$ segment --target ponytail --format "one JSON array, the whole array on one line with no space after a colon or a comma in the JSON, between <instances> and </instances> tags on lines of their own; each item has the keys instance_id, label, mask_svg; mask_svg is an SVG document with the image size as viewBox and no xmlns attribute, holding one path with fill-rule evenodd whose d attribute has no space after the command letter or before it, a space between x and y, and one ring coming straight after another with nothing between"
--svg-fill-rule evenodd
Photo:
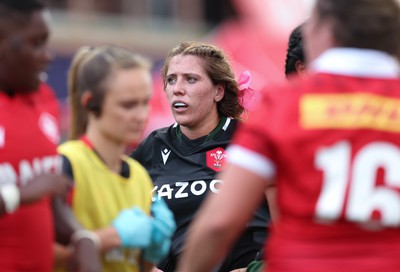
<instances>
[{"instance_id":1,"label":"ponytail","mask_svg":"<svg viewBox=\"0 0 400 272\"><path fill-rule=\"evenodd\" d=\"M70 122L71 122L68 139L72 140L77 139L85 133L87 125L88 119L88 115L86 110L83 106L81 102L81 98L82 92L79 85L83 78L81 69L82 65L89 57L91 55L93 55L89 53L94 50L89 47L85 46L85 47L80 48L73 59L68 75L68 87L69 103L71 115L70 114L71 119Z\"/></svg>"}]
</instances>

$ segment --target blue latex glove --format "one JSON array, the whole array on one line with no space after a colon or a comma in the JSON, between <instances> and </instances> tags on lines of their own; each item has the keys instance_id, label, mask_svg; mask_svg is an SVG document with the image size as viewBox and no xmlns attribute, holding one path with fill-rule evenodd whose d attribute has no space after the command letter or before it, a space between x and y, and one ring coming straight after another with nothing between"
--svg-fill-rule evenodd
<instances>
[{"instance_id":1,"label":"blue latex glove","mask_svg":"<svg viewBox=\"0 0 400 272\"><path fill-rule=\"evenodd\" d=\"M176 229L176 226L173 214L169 209L167 205L163 199L159 199L154 202L151 208L152 213L154 217L152 224L152 230L151 245L144 250L144 259L150 262L155 263L159 262L168 253L171 243L171 239Z\"/></svg>"},{"instance_id":2,"label":"blue latex glove","mask_svg":"<svg viewBox=\"0 0 400 272\"><path fill-rule=\"evenodd\" d=\"M121 240L123 247L136 248L145 248L149 247L152 241L152 234L153 228L152 224L153 220L150 216L146 215L142 210L137 207L130 209L126 209L120 212L116 219L112 223L112 225L116 230Z\"/></svg>"},{"instance_id":3,"label":"blue latex glove","mask_svg":"<svg viewBox=\"0 0 400 272\"><path fill-rule=\"evenodd\" d=\"M152 243L149 247L145 249L143 253L143 257L145 260L154 264L158 264L168 253L171 245L171 240L170 238L166 238L163 242L159 243Z\"/></svg>"},{"instance_id":4,"label":"blue latex glove","mask_svg":"<svg viewBox=\"0 0 400 272\"><path fill-rule=\"evenodd\" d=\"M152 240L156 243L160 243L166 238L171 238L174 233L176 229L176 226L173 213L172 213L163 199L159 199L152 203L151 211L154 217L153 224Z\"/></svg>"}]
</instances>

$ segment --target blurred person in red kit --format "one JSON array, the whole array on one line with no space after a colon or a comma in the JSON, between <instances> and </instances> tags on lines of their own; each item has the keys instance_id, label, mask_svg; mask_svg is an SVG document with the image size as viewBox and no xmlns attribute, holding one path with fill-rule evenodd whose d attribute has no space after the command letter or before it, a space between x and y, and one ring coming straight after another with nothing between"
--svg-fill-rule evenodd
<instances>
[{"instance_id":1,"label":"blurred person in red kit","mask_svg":"<svg viewBox=\"0 0 400 272\"><path fill-rule=\"evenodd\" d=\"M58 105L51 88L40 80L41 75L51 60L47 43L49 32L46 9L38 0L0 0L0 216L0 271L51 271L53 259L53 242L55 238L65 244L72 242L75 248L75 260L81 271L99 271L100 265L97 248L93 242L82 234L71 240L74 233L82 230L61 198L67 192L69 185L68 179L60 175L61 161L56 149L59 140ZM52 198L54 202L52 213Z\"/></svg>"},{"instance_id":2,"label":"blurred person in red kit","mask_svg":"<svg viewBox=\"0 0 400 272\"><path fill-rule=\"evenodd\" d=\"M228 152L229 166L219 177L225 181L218 195L210 195L189 230L184 252L177 271L207 271L222 258L264 195L264 189L272 184L277 184L277 200L279 214L267 246L268 271L333 272L398 271L400 266L400 175L400 128L399 124L400 90L400 67L398 57L400 45L400 7L396 0L317 0L310 20L305 25L303 31L305 53L309 75L303 80L292 80L285 86L266 92L256 110L250 117L248 122L240 127Z\"/></svg>"}]
</instances>

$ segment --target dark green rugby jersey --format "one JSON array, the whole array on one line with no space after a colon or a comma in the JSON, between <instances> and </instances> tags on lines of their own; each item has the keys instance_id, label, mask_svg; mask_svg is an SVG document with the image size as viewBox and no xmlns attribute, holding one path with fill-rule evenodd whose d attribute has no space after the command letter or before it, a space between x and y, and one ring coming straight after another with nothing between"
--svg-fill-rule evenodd
<instances>
[{"instance_id":1,"label":"dark green rugby jersey","mask_svg":"<svg viewBox=\"0 0 400 272\"><path fill-rule=\"evenodd\" d=\"M222 118L217 127L208 135L197 139L191 140L181 133L179 125L175 124L168 127L159 129L151 133L136 149L131 156L138 161L147 169L154 183L154 197L162 197L166 202L174 214L177 226L172 243L169 257L174 264L181 251L185 234L191 221L207 194L217 192L221 181L215 179L216 174L222 169L227 156L226 149L238 124L236 120L228 118ZM269 210L265 200L249 223L246 232L248 237L254 237L255 243L263 245L270 219ZM169 271L174 269L163 268ZM244 198L237 201L245 201Z\"/></svg>"}]
</instances>

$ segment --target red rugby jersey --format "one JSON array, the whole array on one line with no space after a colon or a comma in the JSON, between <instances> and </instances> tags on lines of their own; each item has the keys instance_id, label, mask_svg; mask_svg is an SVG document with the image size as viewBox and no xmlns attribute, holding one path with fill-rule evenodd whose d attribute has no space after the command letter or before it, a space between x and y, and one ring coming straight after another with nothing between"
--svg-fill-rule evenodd
<instances>
[{"instance_id":1,"label":"red rugby jersey","mask_svg":"<svg viewBox=\"0 0 400 272\"><path fill-rule=\"evenodd\" d=\"M42 173L59 171L60 161L56 151L56 146L59 141L59 118L58 105L53 93L49 86L42 84L36 93L22 95L18 94L12 97L0 92L0 184L12 182L19 186L29 182L35 176ZM0 218L0 271L51 271L53 258L52 250L53 236L53 227L49 199L46 198L34 204L22 206L14 213Z\"/></svg>"},{"instance_id":2,"label":"red rugby jersey","mask_svg":"<svg viewBox=\"0 0 400 272\"><path fill-rule=\"evenodd\" d=\"M275 225L268 249L268 271L295 271L302 272L318 271L331 272L400 271L400 80L394 79L370 78L318 73L303 81L294 82L286 88L266 93L260 106L250 118L247 125L240 127L230 154L233 163L247 168L276 181L278 188L278 202L280 209L280 219Z\"/></svg>"}]
</instances>

